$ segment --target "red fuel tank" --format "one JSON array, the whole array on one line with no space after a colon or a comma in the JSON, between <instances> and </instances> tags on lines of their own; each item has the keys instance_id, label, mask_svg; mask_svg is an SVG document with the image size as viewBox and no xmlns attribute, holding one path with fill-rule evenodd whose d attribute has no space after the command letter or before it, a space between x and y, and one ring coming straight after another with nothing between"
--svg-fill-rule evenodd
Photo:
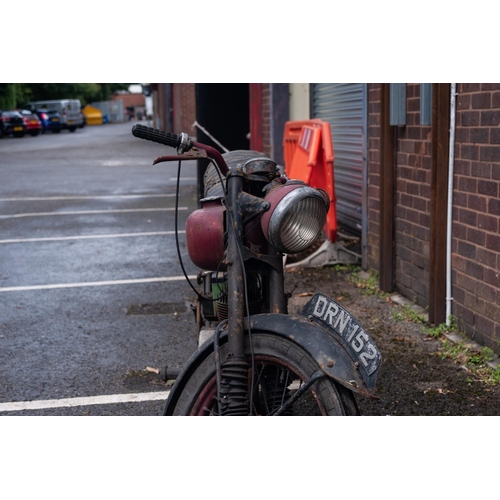
<instances>
[{"instance_id":1,"label":"red fuel tank","mask_svg":"<svg viewBox=\"0 0 500 500\"><path fill-rule=\"evenodd\" d=\"M191 260L198 267L205 270L213 271L226 269L222 264L224 256L224 216L225 208L221 203L221 198L210 200L203 201L203 207L190 214L186 222L186 236L188 252Z\"/></svg>"}]
</instances>

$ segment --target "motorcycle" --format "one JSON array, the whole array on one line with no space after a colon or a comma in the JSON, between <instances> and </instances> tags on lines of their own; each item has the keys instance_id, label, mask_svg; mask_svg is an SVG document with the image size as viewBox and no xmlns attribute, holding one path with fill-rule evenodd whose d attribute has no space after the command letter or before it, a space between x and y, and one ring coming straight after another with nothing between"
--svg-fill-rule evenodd
<instances>
[{"instance_id":1,"label":"motorcycle","mask_svg":"<svg viewBox=\"0 0 500 500\"><path fill-rule=\"evenodd\" d=\"M175 148L178 155L159 156L154 162L179 161L178 178L183 160L205 160L208 164L204 177L204 197L199 208L189 215L186 224L186 239L189 258L200 270L197 279L198 290L190 281L180 259L184 275L197 297L193 305L198 337L204 340L182 369L164 373L164 379L175 379L165 406L164 415L234 416L239 415L360 415L354 394L375 397L376 379L381 362L380 352L371 337L354 317L336 301L321 293L316 293L298 313L292 316L287 313L287 297L284 290L284 255L302 252L311 247L323 230L330 205L328 194L320 189L314 189L301 181L288 179L273 160L260 152L239 150L222 154L213 147L191 140L187 133L175 134L137 124L132 129L133 136Z\"/></svg>"}]
</instances>

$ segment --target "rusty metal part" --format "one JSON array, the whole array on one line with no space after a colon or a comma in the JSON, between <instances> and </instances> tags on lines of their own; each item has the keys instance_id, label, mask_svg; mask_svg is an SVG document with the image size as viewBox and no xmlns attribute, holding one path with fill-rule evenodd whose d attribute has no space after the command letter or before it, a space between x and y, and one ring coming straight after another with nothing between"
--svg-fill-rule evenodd
<instances>
[{"instance_id":1,"label":"rusty metal part","mask_svg":"<svg viewBox=\"0 0 500 500\"><path fill-rule=\"evenodd\" d=\"M210 158L205 150L196 148L193 148L187 153L175 155L160 156L154 160L153 165L163 162L185 160L205 159Z\"/></svg>"}]
</instances>

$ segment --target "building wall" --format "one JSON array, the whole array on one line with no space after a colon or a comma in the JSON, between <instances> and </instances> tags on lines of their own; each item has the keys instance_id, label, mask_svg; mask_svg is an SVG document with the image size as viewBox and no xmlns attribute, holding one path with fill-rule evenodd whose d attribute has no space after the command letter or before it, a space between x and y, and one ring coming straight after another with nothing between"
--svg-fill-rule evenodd
<instances>
[{"instance_id":1,"label":"building wall","mask_svg":"<svg viewBox=\"0 0 500 500\"><path fill-rule=\"evenodd\" d=\"M368 172L368 208L367 206L368 220L367 264L370 269L379 270L380 250L380 189L381 135L381 84L369 84L368 89L368 160L367 164Z\"/></svg>"},{"instance_id":2,"label":"building wall","mask_svg":"<svg viewBox=\"0 0 500 500\"><path fill-rule=\"evenodd\" d=\"M455 154L454 196L453 215L453 312L463 323L468 333L480 342L498 350L500 338L500 177L500 84L457 84L457 124Z\"/></svg>"},{"instance_id":3,"label":"building wall","mask_svg":"<svg viewBox=\"0 0 500 500\"><path fill-rule=\"evenodd\" d=\"M310 83L289 83L290 95L290 121L306 120L310 119Z\"/></svg>"},{"instance_id":4,"label":"building wall","mask_svg":"<svg viewBox=\"0 0 500 500\"><path fill-rule=\"evenodd\" d=\"M407 84L407 101L406 126L396 128L397 147L396 154L395 243L395 278L397 291L415 301L419 306L427 306L429 298L429 280L430 210L431 158L432 147L431 140L431 126L420 126L420 84Z\"/></svg>"},{"instance_id":5,"label":"building wall","mask_svg":"<svg viewBox=\"0 0 500 500\"><path fill-rule=\"evenodd\" d=\"M192 127L196 119L196 110L195 87L195 83L178 83L172 84L173 104L173 132L178 133L185 132L192 136L196 136L196 129Z\"/></svg>"},{"instance_id":6,"label":"building wall","mask_svg":"<svg viewBox=\"0 0 500 500\"><path fill-rule=\"evenodd\" d=\"M271 118L271 85L266 83L267 84L262 84L262 138L263 150L262 152L271 157L272 153L272 140L271 125L272 127Z\"/></svg>"},{"instance_id":7,"label":"building wall","mask_svg":"<svg viewBox=\"0 0 500 500\"><path fill-rule=\"evenodd\" d=\"M470 337L498 352L500 344L500 92L500 84L457 84L456 134L454 171L452 245L452 314ZM407 84L407 98L406 127L394 127L394 172L395 178L394 213L394 289L425 308L429 303L430 234L431 166L433 145L430 126L420 126L420 84ZM368 266L379 271L381 254L393 249L380 248L381 144L381 84L370 84L369 88L368 217ZM436 236L445 240L446 233Z\"/></svg>"}]
</instances>

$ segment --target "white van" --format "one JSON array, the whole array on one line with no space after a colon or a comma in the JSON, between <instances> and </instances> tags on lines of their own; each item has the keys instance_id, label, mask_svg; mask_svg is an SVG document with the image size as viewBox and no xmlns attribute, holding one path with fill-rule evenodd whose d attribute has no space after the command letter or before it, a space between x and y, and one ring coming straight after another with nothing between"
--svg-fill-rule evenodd
<instances>
[{"instance_id":1,"label":"white van","mask_svg":"<svg viewBox=\"0 0 500 500\"><path fill-rule=\"evenodd\" d=\"M36 101L30 102L23 106L24 109L28 109L32 111L47 109L48 110L55 110L59 112L61 116L61 120L64 128L69 130L70 132L74 132L78 127L82 127L84 124L84 119L81 110L81 104L79 99L63 99L61 100L52 100Z\"/></svg>"}]
</instances>

